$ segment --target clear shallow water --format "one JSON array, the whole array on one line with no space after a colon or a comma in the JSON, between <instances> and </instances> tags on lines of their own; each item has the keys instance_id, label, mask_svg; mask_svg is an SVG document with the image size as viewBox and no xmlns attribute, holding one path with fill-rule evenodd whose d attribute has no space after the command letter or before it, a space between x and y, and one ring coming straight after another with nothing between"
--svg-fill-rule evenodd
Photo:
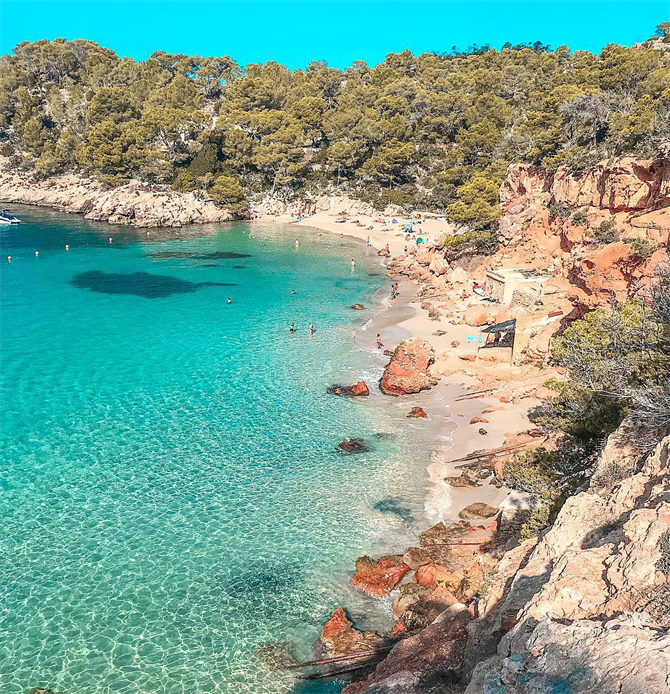
<instances>
[{"instance_id":1,"label":"clear shallow water","mask_svg":"<svg viewBox=\"0 0 670 694\"><path fill-rule=\"evenodd\" d=\"M404 418L412 402L398 403L375 393L363 403L327 395L330 383L380 375L383 358L352 347L353 322L370 318L348 308L354 302L369 304L385 280L383 270L362 246L288 227L236 225L179 230L180 240L161 240L161 230L139 239L129 230L30 208L19 208L25 225L2 229L1 313L2 453L0 468L0 693L19 694L34 686L48 686L63 694L188 694L226 694L336 691L336 685L297 685L284 673L269 670L257 653L262 644L288 640L297 656L306 658L325 618L338 604L346 604L365 626L382 626L384 609L349 590L348 579L357 555L389 549L390 535L405 536L419 519L429 444L423 426ZM375 447L371 453L341 457L333 447L345 436L363 436ZM316 336L308 338L309 321L316 323ZM288 335L289 321L296 321L297 334Z\"/></svg>"}]
</instances>

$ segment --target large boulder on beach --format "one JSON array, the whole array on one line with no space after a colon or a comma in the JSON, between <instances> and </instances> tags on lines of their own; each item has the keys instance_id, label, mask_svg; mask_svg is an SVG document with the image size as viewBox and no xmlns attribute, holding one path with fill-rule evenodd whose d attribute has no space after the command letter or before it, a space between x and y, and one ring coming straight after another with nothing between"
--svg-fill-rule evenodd
<instances>
[{"instance_id":1,"label":"large boulder on beach","mask_svg":"<svg viewBox=\"0 0 670 694\"><path fill-rule=\"evenodd\" d=\"M324 626L318 641L320 648L324 655L331 657L345 656L354 653L372 651L384 644L384 639L375 632L368 631L364 632L354 628L342 607L338 607L333 613Z\"/></svg>"},{"instance_id":2,"label":"large boulder on beach","mask_svg":"<svg viewBox=\"0 0 670 694\"><path fill-rule=\"evenodd\" d=\"M498 513L499 509L482 502L475 502L464 508L459 513L459 518L467 520L481 520L490 518Z\"/></svg>"},{"instance_id":3,"label":"large boulder on beach","mask_svg":"<svg viewBox=\"0 0 670 694\"><path fill-rule=\"evenodd\" d=\"M402 555L390 555L381 557L376 561L367 556L363 556L356 561L356 570L351 582L353 586L373 597L379 598L389 595L393 589L404 577L410 571L410 567L404 563Z\"/></svg>"},{"instance_id":4,"label":"large boulder on beach","mask_svg":"<svg viewBox=\"0 0 670 694\"><path fill-rule=\"evenodd\" d=\"M384 371L380 384L380 388L384 394L398 396L409 394L413 394L432 387L436 382L432 377L429 370L431 366L435 361L435 350L426 340L414 337L403 341L398 345Z\"/></svg>"}]
</instances>

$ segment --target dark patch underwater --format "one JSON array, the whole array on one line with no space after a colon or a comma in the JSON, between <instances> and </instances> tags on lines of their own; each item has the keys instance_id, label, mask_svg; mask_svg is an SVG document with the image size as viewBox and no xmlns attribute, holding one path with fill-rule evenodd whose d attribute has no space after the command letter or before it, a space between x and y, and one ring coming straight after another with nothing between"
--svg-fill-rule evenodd
<instances>
[{"instance_id":1,"label":"dark patch underwater","mask_svg":"<svg viewBox=\"0 0 670 694\"><path fill-rule=\"evenodd\" d=\"M195 283L172 276L151 274L143 272L125 273L108 273L100 271L88 271L74 276L71 281L72 285L78 288L105 294L122 294L154 299L168 297L174 294L184 294L193 293L206 286L237 286L231 283L203 282Z\"/></svg>"}]
</instances>

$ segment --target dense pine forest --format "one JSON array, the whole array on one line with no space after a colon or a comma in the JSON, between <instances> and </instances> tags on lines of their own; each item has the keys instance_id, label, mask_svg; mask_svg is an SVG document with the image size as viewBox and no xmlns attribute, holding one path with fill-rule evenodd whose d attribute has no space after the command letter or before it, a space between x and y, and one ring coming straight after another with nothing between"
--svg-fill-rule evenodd
<instances>
[{"instance_id":1,"label":"dense pine forest","mask_svg":"<svg viewBox=\"0 0 670 694\"><path fill-rule=\"evenodd\" d=\"M114 186L133 178L168 185L179 191L197 191L239 212L248 200L269 191L284 198L323 189L363 198L381 207L389 203L442 212L452 221L474 229L487 229L498 217L498 189L507 167L513 161L533 162L551 169L566 164L580 169L602 159L628 153L651 155L659 143L670 140L670 23L664 23L650 40L634 47L606 46L598 56L562 46L554 50L540 43L492 49L485 47L414 56L408 51L390 55L374 69L359 61L342 72L319 61L294 72L272 61L240 68L230 57L204 57L158 52L140 63L84 40L23 43L0 59L0 152L17 167L32 170L41 178L76 170Z\"/></svg>"}]
</instances>

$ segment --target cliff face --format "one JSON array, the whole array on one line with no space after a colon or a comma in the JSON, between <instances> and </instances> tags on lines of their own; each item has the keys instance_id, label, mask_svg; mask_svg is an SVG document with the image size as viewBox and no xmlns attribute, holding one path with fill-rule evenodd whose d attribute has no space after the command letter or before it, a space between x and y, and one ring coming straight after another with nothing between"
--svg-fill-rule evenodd
<instances>
[{"instance_id":1,"label":"cliff face","mask_svg":"<svg viewBox=\"0 0 670 694\"><path fill-rule=\"evenodd\" d=\"M143 227L172 227L195 223L213 223L231 219L232 215L211 201L200 200L192 193L180 193L136 182L114 188L106 188L96 181L75 176L61 176L42 181L36 179L27 173L18 173L7 168L6 161L0 160L0 200L4 203L18 203L50 207L70 213L79 213L92 220Z\"/></svg>"},{"instance_id":2,"label":"cliff face","mask_svg":"<svg viewBox=\"0 0 670 694\"><path fill-rule=\"evenodd\" d=\"M603 162L583 172L574 172L562 167L552 173L539 167L522 164L511 166L501 187L500 200L503 214L499 224L503 248L496 256L496 260L550 269L571 282L575 289L575 299L589 309L609 300L613 294L621 301L644 287L655 264L666 256L670 233L670 146L660 149L657 159L645 161L624 158L611 162ZM607 238L600 237L598 229L602 222L611 223L617 233ZM645 241L646 251L641 254L636 244Z\"/></svg>"},{"instance_id":3,"label":"cliff face","mask_svg":"<svg viewBox=\"0 0 670 694\"><path fill-rule=\"evenodd\" d=\"M670 585L669 581L670 561L663 539L670 526L670 437L666 437L644 461L638 462L630 442L637 433L625 425L611 436L599 462L592 489L569 498L551 529L538 541L528 541L512 551L501 562L489 593L479 604L480 617L470 626L469 659L476 665L466 694L535 692L541 694L558 691L603 693L670 692Z\"/></svg>"},{"instance_id":4,"label":"cliff face","mask_svg":"<svg viewBox=\"0 0 670 694\"><path fill-rule=\"evenodd\" d=\"M419 694L464 691L468 694L551 694L562 692L573 694L657 694L670 693L670 558L670 436L666 436L649 455L641 457L634 445L638 433L625 423L609 440L600 458L591 488L568 499L551 528L542 536L518 545L510 539L507 551L490 550L479 558L488 586L485 595L467 609L463 604L449 604L429 625L400 640L369 680L349 685L346 694Z\"/></svg>"}]
</instances>

